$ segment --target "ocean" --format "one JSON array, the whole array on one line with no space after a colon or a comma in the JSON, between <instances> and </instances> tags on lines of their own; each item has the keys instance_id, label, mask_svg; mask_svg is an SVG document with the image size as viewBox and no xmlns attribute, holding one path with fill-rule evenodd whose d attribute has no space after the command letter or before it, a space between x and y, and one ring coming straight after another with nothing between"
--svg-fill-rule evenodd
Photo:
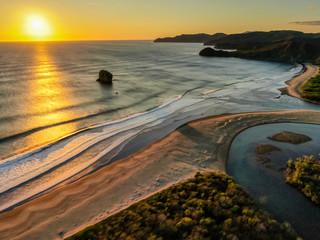
<instances>
[{"instance_id":1,"label":"ocean","mask_svg":"<svg viewBox=\"0 0 320 240\"><path fill-rule=\"evenodd\" d=\"M284 82L301 72L303 66L230 58L207 58L197 55L204 45L193 43L154 43L150 41L90 41L86 42L44 42L22 43L0 43L0 183L0 212L71 178L75 179L119 159L124 150L139 136L144 136L142 143L130 151L132 152L164 136L180 125L197 118L225 113L294 109L316 109L313 105L288 96L281 96L277 89L285 86ZM113 86L107 86L95 81L101 68L110 71L114 76Z\"/></svg>"}]
</instances>

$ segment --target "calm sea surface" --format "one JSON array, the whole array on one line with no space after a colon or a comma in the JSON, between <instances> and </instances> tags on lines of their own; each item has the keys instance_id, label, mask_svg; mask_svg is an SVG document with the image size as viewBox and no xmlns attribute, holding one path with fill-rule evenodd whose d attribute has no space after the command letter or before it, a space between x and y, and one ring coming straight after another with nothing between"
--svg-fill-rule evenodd
<instances>
[{"instance_id":1,"label":"calm sea surface","mask_svg":"<svg viewBox=\"0 0 320 240\"><path fill-rule=\"evenodd\" d=\"M198 55L203 46L199 44L179 44L175 43L155 44L150 41L100 41L96 42L7 43L0 43L0 183L0 211L53 186L91 166L103 158L106 163L112 159L129 140L142 133L155 129L174 129L176 125L203 116L232 112L295 109L300 108L314 108L314 106L287 96L279 98L280 94L277 88L284 87L284 82L300 72L301 66L228 58L205 58ZM101 85L96 80L101 69L109 70L114 76L114 84L110 86ZM164 135L167 130L160 130Z\"/></svg>"},{"instance_id":2,"label":"calm sea surface","mask_svg":"<svg viewBox=\"0 0 320 240\"><path fill-rule=\"evenodd\" d=\"M283 73L290 70L292 66L259 62L251 62L228 59L207 59L198 56L198 52L203 46L199 44L154 44L148 41L136 42L115 42L18 43L0 43L0 134L1 142L0 146L1 158L21 150L29 149L69 134L77 130L94 124L124 117L134 113L139 113L163 104L166 100L188 92L188 97L201 98L201 93L210 90L224 88L226 84L249 81ZM106 69L113 73L115 79L112 88L95 82L101 69Z\"/></svg>"},{"instance_id":3,"label":"calm sea surface","mask_svg":"<svg viewBox=\"0 0 320 240\"><path fill-rule=\"evenodd\" d=\"M287 169L287 162L290 158L294 160L305 155L310 155L319 156L320 134L320 125L285 123L278 124L270 124L253 127L246 130L239 134L233 142L230 149L227 169L227 173L233 176L237 182L247 189L251 194L273 217L282 222L288 221L303 239L320 239L320 231L319 227L320 217L320 207L315 204L308 198L303 195L300 191L286 183L284 171L278 171L279 167ZM307 135L312 138L312 141L297 145L286 143L276 142L268 139L268 136L272 136L283 131L288 131ZM271 159L267 167L255 160L255 149L258 144L270 144L281 149L281 151L272 153L267 156Z\"/></svg>"}]
</instances>

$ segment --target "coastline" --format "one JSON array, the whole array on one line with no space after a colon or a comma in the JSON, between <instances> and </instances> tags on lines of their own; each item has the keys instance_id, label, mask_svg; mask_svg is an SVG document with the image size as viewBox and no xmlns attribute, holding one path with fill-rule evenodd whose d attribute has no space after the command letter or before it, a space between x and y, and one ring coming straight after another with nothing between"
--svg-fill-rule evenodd
<instances>
[{"instance_id":1,"label":"coastline","mask_svg":"<svg viewBox=\"0 0 320 240\"><path fill-rule=\"evenodd\" d=\"M279 89L283 94L287 94L293 97L298 98L304 101L315 103L315 102L312 101L301 97L301 88L310 78L314 77L318 74L319 70L319 67L315 65L309 64L303 64L305 68L305 71L301 74L297 76L292 79L285 82L288 86L288 87L280 89Z\"/></svg>"},{"instance_id":2,"label":"coastline","mask_svg":"<svg viewBox=\"0 0 320 240\"><path fill-rule=\"evenodd\" d=\"M225 171L229 148L234 138L242 131L250 127L263 124L281 122L313 123L320 124L320 112L309 110L293 110L289 111L265 112L226 114L206 118L189 122L163 138L137 153L129 157L114 163L98 171L79 180L17 207L0 215L0 239L59 239L68 236L117 212L140 200L173 184L189 178L197 171L210 170Z\"/></svg>"},{"instance_id":3,"label":"coastline","mask_svg":"<svg viewBox=\"0 0 320 240\"><path fill-rule=\"evenodd\" d=\"M192 121L180 127L166 136L138 152L122 160L118 161L76 181L69 184L63 185L13 209L0 214L0 239L60 239L71 235L87 226L95 223L125 208L134 203L176 183L187 179L193 176L196 171L215 170L225 172L230 147L234 138L241 132L248 128L262 124L286 122L320 124L320 112L309 110L291 110L288 111L259 112L217 115ZM307 65L307 71L288 81L293 92L310 78L311 70L319 69L317 66Z\"/></svg>"}]
</instances>

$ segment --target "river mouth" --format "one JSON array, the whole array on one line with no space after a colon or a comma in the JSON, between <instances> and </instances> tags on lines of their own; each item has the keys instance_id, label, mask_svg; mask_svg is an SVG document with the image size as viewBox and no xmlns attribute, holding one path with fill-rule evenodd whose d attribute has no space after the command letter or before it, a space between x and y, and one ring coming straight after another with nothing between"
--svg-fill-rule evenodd
<instances>
[{"instance_id":1,"label":"river mouth","mask_svg":"<svg viewBox=\"0 0 320 240\"><path fill-rule=\"evenodd\" d=\"M317 157L319 153L320 137L320 126L311 124L281 123L276 124L269 124L252 127L240 133L234 140L230 148L227 166L227 173L235 178L235 180L250 192L256 201L276 219L282 222L287 221L292 225L299 235L306 239L320 239L320 231L319 227L320 217L320 207L314 204L296 189L285 183L284 169L289 158L295 159L304 155L313 155ZM267 138L283 131L288 131L307 135L312 138L312 141L296 145L273 141ZM256 160L255 148L260 144L270 144L282 150L276 151L266 155L271 160L267 163L263 164Z\"/></svg>"}]
</instances>

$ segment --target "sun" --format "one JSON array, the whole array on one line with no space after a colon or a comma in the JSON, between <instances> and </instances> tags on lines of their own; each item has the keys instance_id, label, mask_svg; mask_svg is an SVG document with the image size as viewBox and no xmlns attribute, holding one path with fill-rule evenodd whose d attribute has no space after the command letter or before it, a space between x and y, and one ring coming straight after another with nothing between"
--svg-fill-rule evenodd
<instances>
[{"instance_id":1,"label":"sun","mask_svg":"<svg viewBox=\"0 0 320 240\"><path fill-rule=\"evenodd\" d=\"M38 31L42 31L44 29L44 25L40 20L34 19L33 21L32 19L31 25L33 29L33 30Z\"/></svg>"},{"instance_id":2,"label":"sun","mask_svg":"<svg viewBox=\"0 0 320 240\"><path fill-rule=\"evenodd\" d=\"M28 15L26 18L25 25L26 33L31 39L32 40L48 40L46 39L50 37L52 30L51 32L51 28L48 22L43 16L37 15Z\"/></svg>"}]
</instances>

